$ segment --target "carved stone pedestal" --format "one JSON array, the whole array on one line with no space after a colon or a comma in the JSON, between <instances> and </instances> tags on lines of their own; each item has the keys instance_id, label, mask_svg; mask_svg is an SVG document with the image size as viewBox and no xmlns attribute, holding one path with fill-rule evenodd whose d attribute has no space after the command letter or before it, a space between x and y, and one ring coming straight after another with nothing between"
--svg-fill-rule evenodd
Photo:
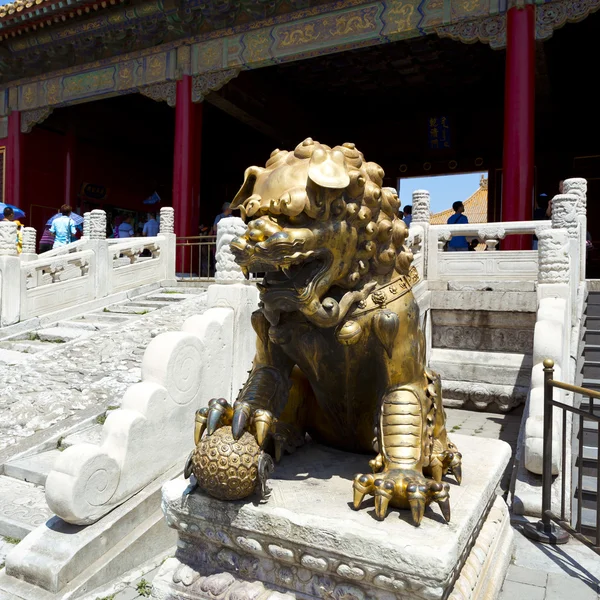
<instances>
[{"instance_id":1,"label":"carved stone pedestal","mask_svg":"<svg viewBox=\"0 0 600 600\"><path fill-rule=\"evenodd\" d=\"M436 505L427 508L421 527L412 526L409 512L391 510L384 522L375 521L373 503L357 513L351 509L353 474L364 471L368 457L340 452L311 444L284 458L271 481L272 493L268 501L222 502L190 489L182 479L169 482L163 488L163 508L168 524L179 532L177 556L166 561L154 581L153 597L160 600L279 600L285 599L382 600L495 599L499 593L511 555L512 537L507 508L503 500L496 496L496 489L510 456L510 447L504 442L456 435L452 438L463 454L463 482L461 486L449 481L452 515L450 524L446 524Z\"/></svg>"}]
</instances>

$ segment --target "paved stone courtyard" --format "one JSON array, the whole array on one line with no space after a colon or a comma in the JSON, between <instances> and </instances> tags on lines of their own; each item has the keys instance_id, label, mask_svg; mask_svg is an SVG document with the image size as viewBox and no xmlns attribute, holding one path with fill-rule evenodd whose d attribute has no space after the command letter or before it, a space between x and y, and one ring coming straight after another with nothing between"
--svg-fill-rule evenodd
<instances>
[{"instance_id":1,"label":"paved stone courtyard","mask_svg":"<svg viewBox=\"0 0 600 600\"><path fill-rule=\"evenodd\" d=\"M0 450L14 444L40 430L45 429L75 413L92 406L98 406L98 412L111 405L119 405L123 394L130 385L141 380L141 360L148 344L154 336L166 331L178 330L188 317L203 311L206 294L195 294L194 297L176 302L167 308L157 310L116 328L100 331L91 337L60 345L54 350L35 355L23 365L3 369L0 376Z\"/></svg>"},{"instance_id":2,"label":"paved stone courtyard","mask_svg":"<svg viewBox=\"0 0 600 600\"><path fill-rule=\"evenodd\" d=\"M38 357L18 372L0 374L0 384L6 391L0 398L0 449L53 424L80 410L95 404L100 408L118 404L123 393L129 385L140 380L141 359L149 341L161 332L178 329L186 318L204 309L204 296L198 296L180 302L166 310L158 310L122 327L116 336L114 330L97 332L93 337L65 345ZM516 549L499 600L557 600L569 597L579 600L600 600L600 557L577 542L571 541L568 545L554 548L534 544L519 533L520 525L515 523ZM448 433L505 440L515 452L522 413L522 408L506 414L477 412L459 409L446 409ZM160 567L155 564L149 564L130 575L102 596L90 596L84 600L139 600L150 597L152 581ZM0 539L0 566L15 540ZM502 491L507 492L510 479L510 468L501 482ZM82 382L92 380L92 385L85 388Z\"/></svg>"}]
</instances>

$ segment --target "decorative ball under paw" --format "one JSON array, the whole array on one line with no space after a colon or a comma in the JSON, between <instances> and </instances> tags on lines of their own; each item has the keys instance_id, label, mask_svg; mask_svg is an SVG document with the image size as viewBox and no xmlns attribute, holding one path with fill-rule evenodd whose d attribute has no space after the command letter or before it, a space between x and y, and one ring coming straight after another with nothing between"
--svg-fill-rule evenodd
<instances>
[{"instance_id":1,"label":"decorative ball under paw","mask_svg":"<svg viewBox=\"0 0 600 600\"><path fill-rule=\"evenodd\" d=\"M242 499L252 494L260 483L259 474L259 462L263 453L252 434L245 432L239 440L234 440L230 426L217 429L211 436L204 436L198 444L192 454L192 471L196 478L199 487L210 495L221 500L237 500Z\"/></svg>"}]
</instances>

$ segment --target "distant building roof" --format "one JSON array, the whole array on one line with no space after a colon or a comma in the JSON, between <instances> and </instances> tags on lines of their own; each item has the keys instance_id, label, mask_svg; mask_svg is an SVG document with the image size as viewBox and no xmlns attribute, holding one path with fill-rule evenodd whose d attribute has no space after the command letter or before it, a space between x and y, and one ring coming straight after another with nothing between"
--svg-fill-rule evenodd
<instances>
[{"instance_id":1,"label":"distant building roof","mask_svg":"<svg viewBox=\"0 0 600 600\"><path fill-rule=\"evenodd\" d=\"M473 193L468 199L463 202L465 209L465 213L470 223L487 223L488 186L488 179L482 174L478 190ZM431 215L430 222L432 225L446 224L449 218L454 212L451 207L443 211Z\"/></svg>"}]
</instances>

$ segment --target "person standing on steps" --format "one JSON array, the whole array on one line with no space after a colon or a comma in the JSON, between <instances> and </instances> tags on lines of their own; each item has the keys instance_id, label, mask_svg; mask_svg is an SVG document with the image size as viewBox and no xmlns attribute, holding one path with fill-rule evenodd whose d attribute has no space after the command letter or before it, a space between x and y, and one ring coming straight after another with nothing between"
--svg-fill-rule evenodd
<instances>
[{"instance_id":1,"label":"person standing on steps","mask_svg":"<svg viewBox=\"0 0 600 600\"><path fill-rule=\"evenodd\" d=\"M14 211L10 206L6 206L3 212L4 218L8 221L14 222L17 226L17 241L16 239L17 252L20 254L22 251L22 231L23 227L20 221L14 218Z\"/></svg>"},{"instance_id":2,"label":"person standing on steps","mask_svg":"<svg viewBox=\"0 0 600 600\"><path fill-rule=\"evenodd\" d=\"M452 225L459 224L464 224L468 223L468 218L463 214L465 209L463 203L459 201L455 201L452 206L454 214L449 217L446 223ZM468 251L469 245L465 236L454 236L448 241L447 248L448 251Z\"/></svg>"},{"instance_id":3,"label":"person standing on steps","mask_svg":"<svg viewBox=\"0 0 600 600\"><path fill-rule=\"evenodd\" d=\"M53 249L70 243L75 240L76 228L74 221L70 217L72 210L71 206L65 204L61 206L60 212L62 216L54 219L50 228L50 233L54 235Z\"/></svg>"}]
</instances>

